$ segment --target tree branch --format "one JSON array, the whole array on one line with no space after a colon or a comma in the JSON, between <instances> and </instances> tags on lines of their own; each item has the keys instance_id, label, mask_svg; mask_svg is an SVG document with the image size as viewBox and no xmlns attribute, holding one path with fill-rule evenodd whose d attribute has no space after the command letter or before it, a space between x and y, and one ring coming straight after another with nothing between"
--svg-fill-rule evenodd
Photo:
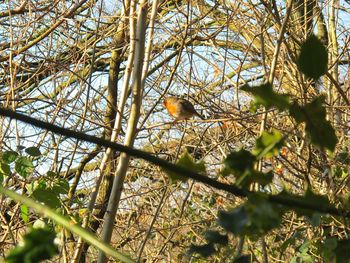
<instances>
[{"instance_id":1,"label":"tree branch","mask_svg":"<svg viewBox=\"0 0 350 263\"><path fill-rule=\"evenodd\" d=\"M105 147L109 147L117 151L124 152L132 156L143 159L151 163L159 166L167 170L178 173L186 177L205 184L214 188L225 191L239 197L247 197L255 192L253 192L241 189L234 185L231 185L220 182L203 175L195 172L187 168L173 164L165 160L152 155L146 152L116 143L94 136L60 127L54 124L48 123L2 107L0 107L0 115L9 117L61 135L92 143ZM293 207L302 208L343 217L350 218L350 211L339 209L322 204L312 203L305 203L305 200L302 196L294 195L283 196L279 195L269 195L268 200L274 203L284 205L293 208Z\"/></svg>"}]
</instances>

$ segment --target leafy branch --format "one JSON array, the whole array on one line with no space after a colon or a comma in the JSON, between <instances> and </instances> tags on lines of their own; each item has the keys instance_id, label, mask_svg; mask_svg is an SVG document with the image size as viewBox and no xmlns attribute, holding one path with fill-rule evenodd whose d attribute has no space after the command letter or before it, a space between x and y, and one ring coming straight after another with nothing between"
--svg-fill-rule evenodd
<instances>
[{"instance_id":1,"label":"leafy branch","mask_svg":"<svg viewBox=\"0 0 350 263\"><path fill-rule=\"evenodd\" d=\"M64 217L46 206L34 201L27 197L19 194L13 191L7 189L0 185L0 193L9 197L14 200L24 204L33 209L44 216L49 218L70 231L80 236L87 242L99 249L108 255L109 255L124 262L135 262L127 256L117 251L110 246L104 243L99 240L93 235L84 229L79 226L74 224L69 220Z\"/></svg>"}]
</instances>

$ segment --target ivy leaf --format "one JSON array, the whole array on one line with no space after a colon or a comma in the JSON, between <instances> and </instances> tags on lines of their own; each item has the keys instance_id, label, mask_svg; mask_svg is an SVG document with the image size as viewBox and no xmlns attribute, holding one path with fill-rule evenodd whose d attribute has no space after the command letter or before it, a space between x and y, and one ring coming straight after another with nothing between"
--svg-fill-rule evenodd
<instances>
[{"instance_id":1,"label":"ivy leaf","mask_svg":"<svg viewBox=\"0 0 350 263\"><path fill-rule=\"evenodd\" d=\"M10 167L7 163L1 162L0 163L0 183L2 183L4 178L4 176L8 176L9 175L11 171L10 172Z\"/></svg>"},{"instance_id":2,"label":"ivy leaf","mask_svg":"<svg viewBox=\"0 0 350 263\"><path fill-rule=\"evenodd\" d=\"M345 165L349 165L350 163L350 158L349 154L348 149L346 149L341 152L340 152L336 155L335 160L340 162Z\"/></svg>"},{"instance_id":3,"label":"ivy leaf","mask_svg":"<svg viewBox=\"0 0 350 263\"><path fill-rule=\"evenodd\" d=\"M304 73L307 77L312 78L316 80L317 79L326 73L327 69L328 60L328 56L326 48L318 38L314 35L312 35L302 44L299 57L297 59L297 65L299 70Z\"/></svg>"},{"instance_id":4,"label":"ivy leaf","mask_svg":"<svg viewBox=\"0 0 350 263\"><path fill-rule=\"evenodd\" d=\"M25 157L19 157L16 161L15 165L15 169L19 175L20 175L25 178L29 175L34 171L34 166L32 162L29 158Z\"/></svg>"},{"instance_id":5,"label":"ivy leaf","mask_svg":"<svg viewBox=\"0 0 350 263\"><path fill-rule=\"evenodd\" d=\"M227 245L228 243L228 236L226 235L220 234L220 232L218 231L207 231L205 234L205 238L208 242L209 243L214 243L223 245Z\"/></svg>"},{"instance_id":6,"label":"ivy leaf","mask_svg":"<svg viewBox=\"0 0 350 263\"><path fill-rule=\"evenodd\" d=\"M57 173L56 173L52 171L48 171L47 174L48 177L52 177L53 178L57 177Z\"/></svg>"},{"instance_id":7,"label":"ivy leaf","mask_svg":"<svg viewBox=\"0 0 350 263\"><path fill-rule=\"evenodd\" d=\"M312 242L308 241L310 240L305 240L303 244L299 247L298 251L295 256L291 259L291 263L295 263L300 262L311 263L315 262L315 257L308 252L312 249Z\"/></svg>"},{"instance_id":8,"label":"ivy leaf","mask_svg":"<svg viewBox=\"0 0 350 263\"><path fill-rule=\"evenodd\" d=\"M303 231L295 231L293 235L283 242L281 246L280 245L281 253L285 252L285 251L289 246L294 245L295 245L295 243L296 239L301 237L301 232Z\"/></svg>"},{"instance_id":9,"label":"ivy leaf","mask_svg":"<svg viewBox=\"0 0 350 263\"><path fill-rule=\"evenodd\" d=\"M335 254L334 252L337 246L338 242L337 238L333 237L327 237L323 242L321 241L316 242L315 245L316 243L317 252L321 255L323 260L326 262L335 262Z\"/></svg>"},{"instance_id":10,"label":"ivy leaf","mask_svg":"<svg viewBox=\"0 0 350 263\"><path fill-rule=\"evenodd\" d=\"M260 104L264 106L268 109L272 107L275 107L281 111L285 110L286 108L287 110L290 105L289 98L287 95L283 95L279 94L274 91L272 86L271 83L267 83L257 86L250 87L249 85L245 85L241 88L242 90L252 94L254 97L255 101L255 105Z\"/></svg>"},{"instance_id":11,"label":"ivy leaf","mask_svg":"<svg viewBox=\"0 0 350 263\"><path fill-rule=\"evenodd\" d=\"M192 244L188 252L189 254L193 254L196 253L204 257L208 257L216 252L215 248L213 243L208 243L210 244L198 245L194 245Z\"/></svg>"},{"instance_id":12,"label":"ivy leaf","mask_svg":"<svg viewBox=\"0 0 350 263\"><path fill-rule=\"evenodd\" d=\"M273 179L273 175L272 171L265 173L260 172L256 171L255 171L251 174L250 178L250 182L249 185L253 183L258 183L263 187L271 183Z\"/></svg>"},{"instance_id":13,"label":"ivy leaf","mask_svg":"<svg viewBox=\"0 0 350 263\"><path fill-rule=\"evenodd\" d=\"M206 169L205 170L205 165L203 161L196 163L187 151L185 151L180 157L177 163L177 165L181 166L199 173L205 173ZM182 175L171 171L165 170L165 171L170 178L173 183L179 181L180 181L184 182L188 180L188 178Z\"/></svg>"},{"instance_id":14,"label":"ivy leaf","mask_svg":"<svg viewBox=\"0 0 350 263\"><path fill-rule=\"evenodd\" d=\"M32 193L33 193L35 189L40 188L46 188L46 182L45 184L44 180L35 180L31 182L27 184L26 183L26 187L25 185L28 195L32 195Z\"/></svg>"},{"instance_id":15,"label":"ivy leaf","mask_svg":"<svg viewBox=\"0 0 350 263\"><path fill-rule=\"evenodd\" d=\"M28 147L30 148L26 148L25 151L25 152L31 156L36 157L37 157L42 155L38 147Z\"/></svg>"},{"instance_id":16,"label":"ivy leaf","mask_svg":"<svg viewBox=\"0 0 350 263\"><path fill-rule=\"evenodd\" d=\"M230 170L240 175L241 174L248 170L252 170L255 162L256 161L256 157L250 153L250 152L243 149L240 150L235 152L231 152L227 157L224 162L225 168Z\"/></svg>"},{"instance_id":17,"label":"ivy leaf","mask_svg":"<svg viewBox=\"0 0 350 263\"><path fill-rule=\"evenodd\" d=\"M50 207L55 209L60 207L60 201L56 192L49 188L44 189L42 188L36 188L32 194L32 195L37 201L41 202Z\"/></svg>"},{"instance_id":18,"label":"ivy leaf","mask_svg":"<svg viewBox=\"0 0 350 263\"><path fill-rule=\"evenodd\" d=\"M241 206L229 211L219 211L218 218L218 224L223 227L226 231L230 232L236 235L244 235L245 233L246 228L251 224L249 216L247 212L244 207L245 206Z\"/></svg>"},{"instance_id":19,"label":"ivy leaf","mask_svg":"<svg viewBox=\"0 0 350 263\"><path fill-rule=\"evenodd\" d=\"M250 195L248 201L246 204L246 209L250 216L252 224L248 232L252 236L258 235L258 236L266 234L267 232L280 225L282 218L283 209L278 206L273 204L267 200L262 196L258 194Z\"/></svg>"},{"instance_id":20,"label":"ivy leaf","mask_svg":"<svg viewBox=\"0 0 350 263\"><path fill-rule=\"evenodd\" d=\"M257 102L253 100L253 101L250 102L249 107L249 111L254 114L257 112L259 106L260 106L258 102L257 104Z\"/></svg>"},{"instance_id":21,"label":"ivy leaf","mask_svg":"<svg viewBox=\"0 0 350 263\"><path fill-rule=\"evenodd\" d=\"M252 153L257 156L257 159L261 159L263 157L269 158L278 155L280 149L283 145L283 137L281 133L277 130L273 129L271 133L264 131L262 134L256 141L255 149L253 149Z\"/></svg>"},{"instance_id":22,"label":"ivy leaf","mask_svg":"<svg viewBox=\"0 0 350 263\"><path fill-rule=\"evenodd\" d=\"M13 151L5 151L2 155L2 159L5 163L9 164L15 161L19 154L17 152Z\"/></svg>"},{"instance_id":23,"label":"ivy leaf","mask_svg":"<svg viewBox=\"0 0 350 263\"><path fill-rule=\"evenodd\" d=\"M281 223L281 219L283 211L277 206L269 202L269 201L257 194L251 195L246 203L240 206L229 211L220 211L218 217L218 223L227 231L232 233L236 235L247 235L253 238L257 238L265 234L269 231L276 227Z\"/></svg>"},{"instance_id":24,"label":"ivy leaf","mask_svg":"<svg viewBox=\"0 0 350 263\"><path fill-rule=\"evenodd\" d=\"M227 176L233 173L236 179L235 184L240 187L246 189L253 183L258 183L264 186L271 183L273 176L272 172L265 173L259 172L254 170L254 164L257 159L253 154L248 151L242 149L239 151L230 153L224 162L225 166L221 174L224 176Z\"/></svg>"},{"instance_id":25,"label":"ivy leaf","mask_svg":"<svg viewBox=\"0 0 350 263\"><path fill-rule=\"evenodd\" d=\"M337 246L338 242L337 238L333 237L328 237L330 238L326 238L326 240L324 242L324 247L330 250L334 250Z\"/></svg>"},{"instance_id":26,"label":"ivy leaf","mask_svg":"<svg viewBox=\"0 0 350 263\"><path fill-rule=\"evenodd\" d=\"M344 168L340 166L334 166L336 167L332 167L332 176L339 179L343 179L347 177L348 175L348 169Z\"/></svg>"},{"instance_id":27,"label":"ivy leaf","mask_svg":"<svg viewBox=\"0 0 350 263\"><path fill-rule=\"evenodd\" d=\"M59 179L54 182L54 186L52 187L52 191L56 193L57 195L62 194L67 194L69 190L69 184L67 180L62 178L60 179Z\"/></svg>"},{"instance_id":28,"label":"ivy leaf","mask_svg":"<svg viewBox=\"0 0 350 263\"><path fill-rule=\"evenodd\" d=\"M326 111L322 104L323 104L325 99L324 96L321 96L316 98L311 102L304 106L300 106L297 104L293 104L290 108L290 114L298 123L305 122L306 126L306 131L310 137L312 143L317 146L324 147L333 152L338 141L335 132L334 128L331 126L330 122L326 120Z\"/></svg>"},{"instance_id":29,"label":"ivy leaf","mask_svg":"<svg viewBox=\"0 0 350 263\"><path fill-rule=\"evenodd\" d=\"M234 263L249 263L251 262L250 257L249 255L241 255L237 257L236 257L233 262Z\"/></svg>"},{"instance_id":30,"label":"ivy leaf","mask_svg":"<svg viewBox=\"0 0 350 263\"><path fill-rule=\"evenodd\" d=\"M327 237L323 242L321 241L316 242L315 245L316 243L317 252L321 255L323 260L326 262L337 262L335 261L336 257L335 250L337 247L338 243L338 239L334 237Z\"/></svg>"},{"instance_id":31,"label":"ivy leaf","mask_svg":"<svg viewBox=\"0 0 350 263\"><path fill-rule=\"evenodd\" d=\"M27 206L23 204L21 206L21 216L24 222L27 223L29 222L29 211L28 206Z\"/></svg>"},{"instance_id":32,"label":"ivy leaf","mask_svg":"<svg viewBox=\"0 0 350 263\"><path fill-rule=\"evenodd\" d=\"M30 263L33 262L37 262L51 258L58 253L58 247L54 244L54 240L56 236L55 232L47 228L37 228L39 229L32 228L23 238L23 244L19 245L12 249L7 257L6 256L5 262L10 263L19 263L26 262Z\"/></svg>"},{"instance_id":33,"label":"ivy leaf","mask_svg":"<svg viewBox=\"0 0 350 263\"><path fill-rule=\"evenodd\" d=\"M336 248L334 252L335 252L336 256L336 263L349 263L350 261L350 255L349 251L350 243L350 239L346 239L346 240L339 240Z\"/></svg>"},{"instance_id":34,"label":"ivy leaf","mask_svg":"<svg viewBox=\"0 0 350 263\"><path fill-rule=\"evenodd\" d=\"M27 147L21 146L23 145L18 145L17 148L18 151L21 151L25 149Z\"/></svg>"},{"instance_id":35,"label":"ivy leaf","mask_svg":"<svg viewBox=\"0 0 350 263\"><path fill-rule=\"evenodd\" d=\"M310 224L315 227L320 226L321 222L321 218L322 214L317 212L315 212L309 217L308 217Z\"/></svg>"},{"instance_id":36,"label":"ivy leaf","mask_svg":"<svg viewBox=\"0 0 350 263\"><path fill-rule=\"evenodd\" d=\"M250 170L239 176L236 176L236 180L235 184L240 187L244 189L248 189L250 185L254 183L258 183L263 186L263 187L272 182L273 177L273 173L271 171L267 173L259 172L254 170Z\"/></svg>"}]
</instances>

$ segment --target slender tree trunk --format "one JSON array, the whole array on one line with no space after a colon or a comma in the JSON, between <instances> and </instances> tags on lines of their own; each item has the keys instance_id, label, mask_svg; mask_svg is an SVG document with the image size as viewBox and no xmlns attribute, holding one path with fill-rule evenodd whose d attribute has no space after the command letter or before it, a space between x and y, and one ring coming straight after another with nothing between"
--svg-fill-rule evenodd
<instances>
[{"instance_id":1,"label":"slender tree trunk","mask_svg":"<svg viewBox=\"0 0 350 263\"><path fill-rule=\"evenodd\" d=\"M139 4L139 10L137 22L136 41L132 85L132 94L133 98L132 103L124 145L133 147L136 134L142 99L142 91L143 87L142 74L143 64L145 52L145 45L146 23L148 6L147 5L147 0L142 0ZM114 180L111 194L109 200L107 210L104 217L104 222L102 230L102 240L107 243L109 243L112 235L112 231L115 219L116 212L119 204L124 182L130 159L129 154L122 153L120 157ZM98 263L103 263L107 261L107 259L104 253L100 251L98 258Z\"/></svg>"}]
</instances>

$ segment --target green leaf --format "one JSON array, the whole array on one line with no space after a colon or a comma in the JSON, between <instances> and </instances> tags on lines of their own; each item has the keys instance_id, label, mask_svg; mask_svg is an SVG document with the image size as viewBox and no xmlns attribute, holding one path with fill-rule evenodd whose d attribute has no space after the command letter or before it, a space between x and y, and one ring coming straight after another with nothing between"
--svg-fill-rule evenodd
<instances>
[{"instance_id":1,"label":"green leaf","mask_svg":"<svg viewBox=\"0 0 350 263\"><path fill-rule=\"evenodd\" d=\"M249 105L249 111L254 114L257 112L258 108L260 105L260 104L255 101L251 101Z\"/></svg>"},{"instance_id":2,"label":"green leaf","mask_svg":"<svg viewBox=\"0 0 350 263\"><path fill-rule=\"evenodd\" d=\"M264 187L265 186L271 183L273 179L273 175L272 171L265 173L254 171L251 175L249 179L249 185L253 183L257 183Z\"/></svg>"},{"instance_id":3,"label":"green leaf","mask_svg":"<svg viewBox=\"0 0 350 263\"><path fill-rule=\"evenodd\" d=\"M347 177L348 175L348 170L347 168L343 168L339 166L334 166L336 167L332 167L332 176L336 178L343 179Z\"/></svg>"},{"instance_id":4,"label":"green leaf","mask_svg":"<svg viewBox=\"0 0 350 263\"><path fill-rule=\"evenodd\" d=\"M248 170L252 170L255 162L256 161L256 157L250 153L250 152L243 149L240 150L235 152L231 152L227 157L224 162L225 168L230 170L240 175L241 174Z\"/></svg>"},{"instance_id":5,"label":"green leaf","mask_svg":"<svg viewBox=\"0 0 350 263\"><path fill-rule=\"evenodd\" d=\"M28 206L27 206L23 204L22 206L21 204L21 216L24 222L27 223L29 222L29 211Z\"/></svg>"},{"instance_id":6,"label":"green leaf","mask_svg":"<svg viewBox=\"0 0 350 263\"><path fill-rule=\"evenodd\" d=\"M277 206L272 204L264 198L258 195L252 195L246 203L240 206L229 211L219 211L218 222L225 230L234 234L243 236L246 235L253 238L257 238L265 234L269 231L276 227L281 223L281 219L283 211Z\"/></svg>"},{"instance_id":7,"label":"green leaf","mask_svg":"<svg viewBox=\"0 0 350 263\"><path fill-rule=\"evenodd\" d=\"M250 195L248 201L246 204L246 209L250 216L252 224L249 230L249 235L261 235L265 234L269 231L281 224L282 216L284 210L280 207L271 203L266 199L262 196L258 194Z\"/></svg>"},{"instance_id":8,"label":"green leaf","mask_svg":"<svg viewBox=\"0 0 350 263\"><path fill-rule=\"evenodd\" d=\"M330 250L334 250L337 246L338 242L337 238L333 237L329 237L331 238L328 238L325 240L323 246L324 244L324 248L326 248Z\"/></svg>"},{"instance_id":9,"label":"green leaf","mask_svg":"<svg viewBox=\"0 0 350 263\"><path fill-rule=\"evenodd\" d=\"M340 197L340 200L342 204L342 207L345 209L350 210L350 194L348 193Z\"/></svg>"},{"instance_id":10,"label":"green leaf","mask_svg":"<svg viewBox=\"0 0 350 263\"><path fill-rule=\"evenodd\" d=\"M43 181L45 180L35 180L33 181L32 181L25 186L27 191L28 195L31 195L34 191L35 189L40 188L44 189L48 186L46 186L46 182Z\"/></svg>"},{"instance_id":11,"label":"green leaf","mask_svg":"<svg viewBox=\"0 0 350 263\"><path fill-rule=\"evenodd\" d=\"M213 243L208 243L210 244L200 245L194 245L192 244L188 252L189 254L193 254L196 253L204 257L207 257L215 253L216 251Z\"/></svg>"},{"instance_id":12,"label":"green leaf","mask_svg":"<svg viewBox=\"0 0 350 263\"><path fill-rule=\"evenodd\" d=\"M185 151L180 157L177 163L177 165L184 167L191 170L195 172L201 173L205 173L206 169L205 170L205 165L203 161L197 162L199 163L194 162L193 158L191 157L187 151ZM188 177L186 177L180 174L167 170L165 170L165 171L173 183L177 181L182 181L184 182L188 180Z\"/></svg>"},{"instance_id":13,"label":"green leaf","mask_svg":"<svg viewBox=\"0 0 350 263\"><path fill-rule=\"evenodd\" d=\"M228 239L227 235L224 235L222 234L218 231L207 231L205 234L205 238L208 242L209 243L214 243L223 245L227 245L228 243Z\"/></svg>"},{"instance_id":14,"label":"green leaf","mask_svg":"<svg viewBox=\"0 0 350 263\"><path fill-rule=\"evenodd\" d=\"M280 245L280 250L282 254L290 245L294 245L296 240L296 239L301 237L301 233L300 231L296 231L293 235L283 242L281 246Z\"/></svg>"},{"instance_id":15,"label":"green leaf","mask_svg":"<svg viewBox=\"0 0 350 263\"><path fill-rule=\"evenodd\" d=\"M251 87L249 85L245 85L241 88L242 90L252 94L254 97L255 101L255 105L260 104L264 106L268 109L272 107L275 107L281 111L285 110L286 108L287 110L290 105L289 98L287 95L283 95L279 94L274 91L272 86L271 83L266 83L259 86L255 86Z\"/></svg>"},{"instance_id":16,"label":"green leaf","mask_svg":"<svg viewBox=\"0 0 350 263\"><path fill-rule=\"evenodd\" d=\"M227 176L231 174L235 176L236 180L235 184L240 187L247 189L253 183L258 183L264 186L271 183L273 176L272 172L265 173L259 172L254 170L254 165L256 160L257 160L255 156L248 151L242 149L237 152L233 152L229 154L224 162L225 166L221 173L223 176Z\"/></svg>"},{"instance_id":17,"label":"green leaf","mask_svg":"<svg viewBox=\"0 0 350 263\"><path fill-rule=\"evenodd\" d=\"M317 249L317 253L321 256L324 262L335 262L335 256L336 256L334 252L337 246L338 242L337 238L333 237L328 237L322 242L321 240L316 242L315 244Z\"/></svg>"},{"instance_id":18,"label":"green leaf","mask_svg":"<svg viewBox=\"0 0 350 263\"><path fill-rule=\"evenodd\" d=\"M66 179L60 178L62 179L59 179L54 182L54 186L52 187L53 193L54 191L57 195L60 194L67 194L69 190L69 186L70 188L68 181Z\"/></svg>"},{"instance_id":19,"label":"green leaf","mask_svg":"<svg viewBox=\"0 0 350 263\"><path fill-rule=\"evenodd\" d=\"M336 263L349 263L350 261L350 255L349 251L350 245L350 239L346 239L346 240L339 240L336 248L334 252L335 252L336 256Z\"/></svg>"},{"instance_id":20,"label":"green leaf","mask_svg":"<svg viewBox=\"0 0 350 263\"><path fill-rule=\"evenodd\" d=\"M235 185L236 185L241 188L247 189L250 186L251 182L251 177L252 171L250 170L248 170L242 174L234 174L236 178Z\"/></svg>"},{"instance_id":21,"label":"green leaf","mask_svg":"<svg viewBox=\"0 0 350 263\"><path fill-rule=\"evenodd\" d=\"M325 101L325 97L324 96L321 96L317 97L312 101L304 106L299 106L298 104L294 103L291 107L291 111L293 114L293 116L298 123L307 121L311 121L313 117L314 118L316 119L315 121L323 122L326 118L326 111L324 106L323 108L323 105Z\"/></svg>"},{"instance_id":22,"label":"green leaf","mask_svg":"<svg viewBox=\"0 0 350 263\"><path fill-rule=\"evenodd\" d=\"M291 262L300 262L311 263L315 262L315 260L314 256L309 254L309 250L310 251L312 247L312 243L308 240L305 240L303 244L299 247L299 251L295 257L293 257Z\"/></svg>"},{"instance_id":23,"label":"green leaf","mask_svg":"<svg viewBox=\"0 0 350 263\"><path fill-rule=\"evenodd\" d=\"M304 240L306 241L300 246L298 250L302 253L306 253L308 251L311 244L312 243L308 240Z\"/></svg>"},{"instance_id":24,"label":"green leaf","mask_svg":"<svg viewBox=\"0 0 350 263\"><path fill-rule=\"evenodd\" d=\"M7 163L1 162L0 163L0 183L2 183L4 178L4 176L8 176L9 175L11 171L10 172L10 167Z\"/></svg>"},{"instance_id":25,"label":"green leaf","mask_svg":"<svg viewBox=\"0 0 350 263\"><path fill-rule=\"evenodd\" d=\"M328 60L328 56L326 48L318 38L314 35L312 35L302 44L299 57L297 59L297 65L299 70L304 73L307 77L312 78L316 80L317 79L326 73L327 69Z\"/></svg>"},{"instance_id":26,"label":"green leaf","mask_svg":"<svg viewBox=\"0 0 350 263\"><path fill-rule=\"evenodd\" d=\"M316 98L311 102L304 106L300 106L297 104L293 104L290 108L290 114L298 123L305 122L306 126L306 131L310 137L312 143L317 146L324 147L333 152L338 141L335 132L334 128L331 126L330 122L326 120L326 111L322 104L324 103L325 98L322 96Z\"/></svg>"},{"instance_id":27,"label":"green leaf","mask_svg":"<svg viewBox=\"0 0 350 263\"><path fill-rule=\"evenodd\" d=\"M277 130L273 129L271 133L264 131L260 137L256 140L256 144L254 149L253 149L252 153L257 156L257 159L261 159L263 157L269 158L278 155L280 149L283 145L283 137L281 133Z\"/></svg>"},{"instance_id":28,"label":"green leaf","mask_svg":"<svg viewBox=\"0 0 350 263\"><path fill-rule=\"evenodd\" d=\"M19 154L17 152L13 151L5 151L2 155L2 159L5 163L9 164L15 161Z\"/></svg>"},{"instance_id":29,"label":"green leaf","mask_svg":"<svg viewBox=\"0 0 350 263\"><path fill-rule=\"evenodd\" d=\"M56 192L49 188L44 189L40 188L37 188L32 194L32 195L36 200L45 204L50 207L55 209L60 207L61 206L60 201Z\"/></svg>"},{"instance_id":30,"label":"green leaf","mask_svg":"<svg viewBox=\"0 0 350 263\"><path fill-rule=\"evenodd\" d=\"M47 174L48 177L52 177L53 178L57 177L57 173L50 171L48 171Z\"/></svg>"},{"instance_id":31,"label":"green leaf","mask_svg":"<svg viewBox=\"0 0 350 263\"><path fill-rule=\"evenodd\" d=\"M218 218L218 224L223 227L226 231L230 232L236 235L244 235L246 231L246 228L251 224L249 216L244 206L240 206L236 208L229 211L219 211Z\"/></svg>"},{"instance_id":32,"label":"green leaf","mask_svg":"<svg viewBox=\"0 0 350 263\"><path fill-rule=\"evenodd\" d=\"M235 184L240 187L246 189L248 189L250 185L254 183L258 183L263 186L263 187L272 182L273 177L273 173L271 171L267 173L260 172L252 170L250 170L239 176L236 176L236 180Z\"/></svg>"},{"instance_id":33,"label":"green leaf","mask_svg":"<svg viewBox=\"0 0 350 263\"><path fill-rule=\"evenodd\" d=\"M312 214L310 218L309 216L309 220L311 224L311 225L315 227L320 226L321 220L321 218L322 214L316 212Z\"/></svg>"},{"instance_id":34,"label":"green leaf","mask_svg":"<svg viewBox=\"0 0 350 263\"><path fill-rule=\"evenodd\" d=\"M27 149L26 147L25 152L31 156L36 157L41 156L41 153L38 147L30 147L28 148Z\"/></svg>"},{"instance_id":35,"label":"green leaf","mask_svg":"<svg viewBox=\"0 0 350 263\"><path fill-rule=\"evenodd\" d=\"M19 175L20 175L25 178L29 175L34 171L34 166L32 162L29 158L25 157L19 157L16 161L15 165L15 169Z\"/></svg>"},{"instance_id":36,"label":"green leaf","mask_svg":"<svg viewBox=\"0 0 350 263\"><path fill-rule=\"evenodd\" d=\"M54 244L54 240L56 236L55 232L47 228L41 228L37 229L33 228L23 237L23 244L19 245L12 249L7 257L6 256L5 262L10 263L33 263L52 258L54 255L58 254L58 247Z\"/></svg>"},{"instance_id":37,"label":"green leaf","mask_svg":"<svg viewBox=\"0 0 350 263\"><path fill-rule=\"evenodd\" d=\"M252 262L250 260L250 256L248 255L241 255L237 257L236 257L233 262L234 263L248 263Z\"/></svg>"},{"instance_id":38,"label":"green leaf","mask_svg":"<svg viewBox=\"0 0 350 263\"><path fill-rule=\"evenodd\" d=\"M342 164L349 165L350 163L350 158L349 154L348 149L343 150L345 151L340 152L336 155L335 160L341 162Z\"/></svg>"}]
</instances>

